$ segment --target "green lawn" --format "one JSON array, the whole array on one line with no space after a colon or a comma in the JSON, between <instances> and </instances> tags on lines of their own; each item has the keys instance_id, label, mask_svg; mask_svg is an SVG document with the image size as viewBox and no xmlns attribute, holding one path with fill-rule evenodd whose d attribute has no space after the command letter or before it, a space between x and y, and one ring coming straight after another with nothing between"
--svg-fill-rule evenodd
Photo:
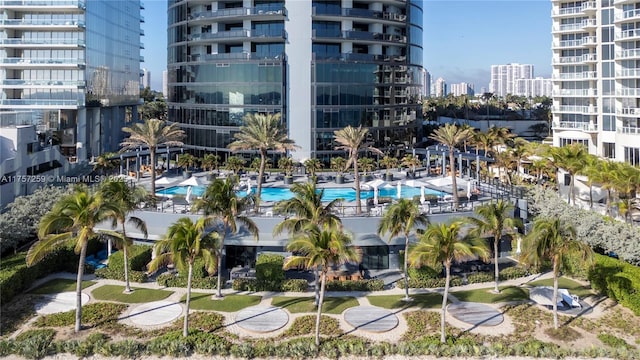
<instances>
[{"instance_id":1,"label":"green lawn","mask_svg":"<svg viewBox=\"0 0 640 360\"><path fill-rule=\"evenodd\" d=\"M316 310L314 303L314 297L291 297L277 296L272 299L272 305L275 306L285 308L292 313L302 313L315 312ZM359 304L356 298L352 297L325 297L323 301L322 312L328 314L340 314L345 310L352 307L358 306Z\"/></svg>"},{"instance_id":2,"label":"green lawn","mask_svg":"<svg viewBox=\"0 0 640 360\"><path fill-rule=\"evenodd\" d=\"M585 286L573 280L561 276L558 280L558 284L559 288L563 288L568 289L571 294L575 294L582 298L587 297L594 294L594 292L589 286ZM528 283L528 285L535 286L553 286L553 279L545 279Z\"/></svg>"},{"instance_id":3,"label":"green lawn","mask_svg":"<svg viewBox=\"0 0 640 360\"><path fill-rule=\"evenodd\" d=\"M461 301L484 303L494 303L512 301L529 300L529 293L527 289L511 286L507 287L500 287L500 293L498 294L492 293L493 288L488 288L473 290L452 292L451 294Z\"/></svg>"},{"instance_id":4,"label":"green lawn","mask_svg":"<svg viewBox=\"0 0 640 360\"><path fill-rule=\"evenodd\" d=\"M132 288L133 292L128 294L123 294L124 286L114 285L104 285L92 291L92 296L98 300L115 301L125 303L143 303L161 300L170 296L174 292L170 291L153 289L139 288Z\"/></svg>"},{"instance_id":5,"label":"green lawn","mask_svg":"<svg viewBox=\"0 0 640 360\"><path fill-rule=\"evenodd\" d=\"M372 305L388 309L397 309L407 307L407 306L423 308L439 308L442 304L442 295L435 293L431 293L429 294L421 294L409 295L412 301L408 303L403 301L404 295L393 295L371 296L367 296L367 298Z\"/></svg>"},{"instance_id":6,"label":"green lawn","mask_svg":"<svg viewBox=\"0 0 640 360\"><path fill-rule=\"evenodd\" d=\"M222 300L212 299L213 294L199 293L191 293L191 299L190 308L197 310L209 310L227 312L235 312L250 306L253 306L259 304L261 300L261 296L245 295L226 295ZM181 302L186 302L186 294L182 297Z\"/></svg>"},{"instance_id":7,"label":"green lawn","mask_svg":"<svg viewBox=\"0 0 640 360\"><path fill-rule=\"evenodd\" d=\"M35 294L52 294L64 292L75 291L76 289L76 280L68 279L54 279L30 291L30 293ZM82 289L84 289L95 284L95 281L82 281Z\"/></svg>"}]
</instances>

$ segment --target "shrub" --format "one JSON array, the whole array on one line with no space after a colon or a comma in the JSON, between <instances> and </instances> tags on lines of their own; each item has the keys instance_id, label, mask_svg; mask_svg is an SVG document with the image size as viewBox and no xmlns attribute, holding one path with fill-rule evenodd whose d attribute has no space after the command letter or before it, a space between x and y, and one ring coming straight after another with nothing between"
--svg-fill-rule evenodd
<instances>
[{"instance_id":1,"label":"shrub","mask_svg":"<svg viewBox=\"0 0 640 360\"><path fill-rule=\"evenodd\" d=\"M377 279L369 279L365 280L330 281L328 281L325 288L329 291L379 291L383 290L384 286L383 280Z\"/></svg>"},{"instance_id":2,"label":"shrub","mask_svg":"<svg viewBox=\"0 0 640 360\"><path fill-rule=\"evenodd\" d=\"M307 280L303 279L290 279L283 281L281 285L281 291L286 292L305 292L309 289L309 284Z\"/></svg>"},{"instance_id":3,"label":"shrub","mask_svg":"<svg viewBox=\"0 0 640 360\"><path fill-rule=\"evenodd\" d=\"M437 288L445 286L445 278L427 279L422 281L410 278L409 281L409 288ZM458 286L462 285L462 279L458 276L451 276L450 281L450 286ZM396 283L397 288L404 288L404 282L405 281L401 280Z\"/></svg>"},{"instance_id":4,"label":"shrub","mask_svg":"<svg viewBox=\"0 0 640 360\"><path fill-rule=\"evenodd\" d=\"M156 280L158 284L167 287L187 287L187 278L185 275L184 277L179 274L164 273L158 276ZM217 289L217 277L213 277L197 278L194 277L192 280L192 288L197 289ZM224 285L224 278L222 282Z\"/></svg>"},{"instance_id":5,"label":"shrub","mask_svg":"<svg viewBox=\"0 0 640 360\"><path fill-rule=\"evenodd\" d=\"M50 346L53 339L56 333L54 329L39 329L35 330L28 330L17 336L15 345L14 344L17 354L29 359L39 359L49 354L52 350Z\"/></svg>"},{"instance_id":6,"label":"shrub","mask_svg":"<svg viewBox=\"0 0 640 360\"><path fill-rule=\"evenodd\" d=\"M232 285L232 289L238 291L256 291L257 289L257 279L237 278L235 280L234 278Z\"/></svg>"},{"instance_id":7,"label":"shrub","mask_svg":"<svg viewBox=\"0 0 640 360\"><path fill-rule=\"evenodd\" d=\"M553 339L558 340L569 342L574 341L582 337L582 336L579 332L568 326L562 326L557 329L551 328L547 329L544 333Z\"/></svg>"},{"instance_id":8,"label":"shrub","mask_svg":"<svg viewBox=\"0 0 640 360\"><path fill-rule=\"evenodd\" d=\"M280 255L270 254L260 254L257 259L255 269L256 267L256 277L258 289L262 291L280 291L282 282L285 280L285 274L283 269L284 261L284 257Z\"/></svg>"},{"instance_id":9,"label":"shrub","mask_svg":"<svg viewBox=\"0 0 640 360\"><path fill-rule=\"evenodd\" d=\"M152 247L145 245L132 245L128 251L129 279L134 282L143 282L147 280L146 267L151 259L151 255ZM98 277L117 280L124 281L124 260L123 251L120 250L110 256L108 266L105 268L96 270L95 273Z\"/></svg>"},{"instance_id":10,"label":"shrub","mask_svg":"<svg viewBox=\"0 0 640 360\"><path fill-rule=\"evenodd\" d=\"M290 337L314 334L316 317L315 315L305 315L296 318L290 328L286 330L282 336L285 337ZM334 318L322 314L320 324L320 333L324 335L334 335L342 333L338 320Z\"/></svg>"},{"instance_id":11,"label":"shrub","mask_svg":"<svg viewBox=\"0 0 640 360\"><path fill-rule=\"evenodd\" d=\"M501 281L514 279L523 277L528 275L528 271L524 268L519 266L512 266L514 267L509 267L504 269L499 272L499 278Z\"/></svg>"},{"instance_id":12,"label":"shrub","mask_svg":"<svg viewBox=\"0 0 640 360\"><path fill-rule=\"evenodd\" d=\"M596 266L589 272L589 279L593 288L613 299L633 311L636 315L640 315L640 292L636 289L640 289L640 267L635 266L616 259L601 255L596 255Z\"/></svg>"},{"instance_id":13,"label":"shrub","mask_svg":"<svg viewBox=\"0 0 640 360\"><path fill-rule=\"evenodd\" d=\"M443 273L441 265L438 270L427 266L422 266L424 267L418 268L409 267L408 272L409 279L414 279L418 281L424 281L432 279L436 279L442 276Z\"/></svg>"},{"instance_id":14,"label":"shrub","mask_svg":"<svg viewBox=\"0 0 640 360\"><path fill-rule=\"evenodd\" d=\"M82 310L82 322L84 325L95 326L100 325L104 323L116 321L122 312L127 308L127 304L121 304L101 302L97 302L83 306ZM69 326L75 324L75 310L65 312L52 314L39 317L34 323L35 326L40 327L56 327Z\"/></svg>"},{"instance_id":15,"label":"shrub","mask_svg":"<svg viewBox=\"0 0 640 360\"><path fill-rule=\"evenodd\" d=\"M620 348L622 347L627 348L631 348L630 346L625 340L610 334L604 333L600 333L597 337L604 345L615 348Z\"/></svg>"},{"instance_id":16,"label":"shrub","mask_svg":"<svg viewBox=\"0 0 640 360\"><path fill-rule=\"evenodd\" d=\"M494 273L486 272L478 272L476 273L472 273L467 275L467 283L470 284L489 282L494 281Z\"/></svg>"}]
</instances>

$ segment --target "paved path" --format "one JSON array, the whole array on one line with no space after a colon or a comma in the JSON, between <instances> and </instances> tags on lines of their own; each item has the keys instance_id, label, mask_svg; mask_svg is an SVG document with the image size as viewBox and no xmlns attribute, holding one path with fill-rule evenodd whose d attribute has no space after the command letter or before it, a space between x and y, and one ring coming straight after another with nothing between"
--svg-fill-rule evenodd
<instances>
[{"instance_id":1,"label":"paved path","mask_svg":"<svg viewBox=\"0 0 640 360\"><path fill-rule=\"evenodd\" d=\"M358 306L346 310L344 313L344 318L347 323L357 329L372 332L386 332L391 330L398 326L399 321L396 315L389 310L377 307L369 306Z\"/></svg>"},{"instance_id":2,"label":"paved path","mask_svg":"<svg viewBox=\"0 0 640 360\"><path fill-rule=\"evenodd\" d=\"M460 321L477 326L496 326L500 324L504 321L503 315L497 310L487 305L478 303L466 302L457 302L448 305L447 312Z\"/></svg>"},{"instance_id":3,"label":"paved path","mask_svg":"<svg viewBox=\"0 0 640 360\"><path fill-rule=\"evenodd\" d=\"M259 306L248 307L242 310L237 313L235 319L235 324L246 330L262 333L275 331L285 326L289 320L289 316L287 312L277 307L257 305Z\"/></svg>"},{"instance_id":4,"label":"paved path","mask_svg":"<svg viewBox=\"0 0 640 360\"><path fill-rule=\"evenodd\" d=\"M164 300L141 304L137 306L130 311L128 315L124 316L119 320L126 320L130 322L134 325L145 326L155 326L170 323L180 317L183 313L183 308L182 303Z\"/></svg>"},{"instance_id":5,"label":"paved path","mask_svg":"<svg viewBox=\"0 0 640 360\"><path fill-rule=\"evenodd\" d=\"M64 312L76 309L76 305L77 301L76 292L65 292L51 295L45 295L45 299L41 302L37 303L35 307L38 314L43 315ZM81 304L84 306L90 299L89 295L83 292L81 296Z\"/></svg>"}]
</instances>

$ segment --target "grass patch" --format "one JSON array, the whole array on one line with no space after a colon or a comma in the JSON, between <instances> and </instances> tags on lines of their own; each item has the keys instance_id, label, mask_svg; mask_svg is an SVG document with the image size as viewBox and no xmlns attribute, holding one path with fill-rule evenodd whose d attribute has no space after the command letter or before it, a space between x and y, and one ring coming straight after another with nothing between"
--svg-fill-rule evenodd
<instances>
[{"instance_id":1,"label":"grass patch","mask_svg":"<svg viewBox=\"0 0 640 360\"><path fill-rule=\"evenodd\" d=\"M285 308L292 313L300 313L315 312L316 308L314 305L314 297L291 297L277 296L272 299L272 306L275 306ZM329 314L340 314L345 310L352 307L358 306L359 304L356 298L352 297L325 297L323 301L322 312Z\"/></svg>"},{"instance_id":2,"label":"grass patch","mask_svg":"<svg viewBox=\"0 0 640 360\"><path fill-rule=\"evenodd\" d=\"M558 288L564 288L569 290L573 294L577 295L582 298L590 296L594 294L593 290L588 286L583 285L573 280L561 276L558 280ZM528 285L533 286L553 286L553 279L544 279L528 283Z\"/></svg>"},{"instance_id":3,"label":"grass patch","mask_svg":"<svg viewBox=\"0 0 640 360\"><path fill-rule=\"evenodd\" d=\"M122 313L127 309L127 305L114 303L105 303L95 302L82 307L82 323L84 326L93 327L99 326L111 322L115 322ZM66 312L51 314L38 317L34 323L35 327L57 327L70 326L75 324L75 310L71 310Z\"/></svg>"},{"instance_id":4,"label":"grass patch","mask_svg":"<svg viewBox=\"0 0 640 360\"><path fill-rule=\"evenodd\" d=\"M77 281L72 279L53 279L30 291L30 293L35 294L53 294L65 292L76 291L76 287ZM95 281L82 281L82 289L84 289L95 284Z\"/></svg>"},{"instance_id":5,"label":"grass patch","mask_svg":"<svg viewBox=\"0 0 640 360\"><path fill-rule=\"evenodd\" d=\"M492 292L493 288L488 288L465 291L452 292L452 295L461 301L484 303L494 303L512 301L520 301L529 299L529 293L527 289L525 289L513 286L509 286L505 287L500 287L500 293L497 294Z\"/></svg>"},{"instance_id":6,"label":"grass patch","mask_svg":"<svg viewBox=\"0 0 640 360\"><path fill-rule=\"evenodd\" d=\"M545 330L545 333L553 339L568 342L574 341L583 337L579 332L568 326L562 326L557 329L551 328Z\"/></svg>"},{"instance_id":7,"label":"grass patch","mask_svg":"<svg viewBox=\"0 0 640 360\"><path fill-rule=\"evenodd\" d=\"M226 295L222 300L212 299L213 294L203 293L192 293L191 296L190 308L197 310L207 310L227 312L235 312L250 306L253 306L259 304L261 300L261 296L245 295ZM181 302L186 302L186 294L182 297Z\"/></svg>"},{"instance_id":8,"label":"grass patch","mask_svg":"<svg viewBox=\"0 0 640 360\"><path fill-rule=\"evenodd\" d=\"M164 299L170 296L174 292L163 290L140 288L132 288L133 292L128 294L123 293L125 287L117 285L105 285L100 287L99 287L92 291L92 296L96 299L106 301L113 301L125 303L143 303L156 301Z\"/></svg>"},{"instance_id":9,"label":"grass patch","mask_svg":"<svg viewBox=\"0 0 640 360\"><path fill-rule=\"evenodd\" d=\"M397 309L406 307L433 308L440 308L442 304L442 295L437 293L431 293L429 294L421 294L409 295L412 301L408 302L403 301L404 295L393 295L371 296L367 296L367 298L372 305L388 309Z\"/></svg>"}]
</instances>

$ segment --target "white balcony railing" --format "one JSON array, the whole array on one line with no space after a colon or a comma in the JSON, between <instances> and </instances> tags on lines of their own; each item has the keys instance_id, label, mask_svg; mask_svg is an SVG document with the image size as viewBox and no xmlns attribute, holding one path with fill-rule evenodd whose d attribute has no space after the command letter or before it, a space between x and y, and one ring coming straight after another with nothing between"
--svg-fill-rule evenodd
<instances>
[{"instance_id":1,"label":"white balcony railing","mask_svg":"<svg viewBox=\"0 0 640 360\"><path fill-rule=\"evenodd\" d=\"M629 30L626 30L615 34L615 40L620 40L636 38L640 37L640 29L633 29Z\"/></svg>"},{"instance_id":2,"label":"white balcony railing","mask_svg":"<svg viewBox=\"0 0 640 360\"><path fill-rule=\"evenodd\" d=\"M572 113L579 113L586 114L597 113L597 107L593 106L575 105L561 105L559 106L555 106L552 108L553 112Z\"/></svg>"},{"instance_id":3,"label":"white balcony railing","mask_svg":"<svg viewBox=\"0 0 640 360\"><path fill-rule=\"evenodd\" d=\"M640 96L640 88L621 88L616 90L616 95L619 96Z\"/></svg>"},{"instance_id":4,"label":"white balcony railing","mask_svg":"<svg viewBox=\"0 0 640 360\"><path fill-rule=\"evenodd\" d=\"M616 129L618 133L632 135L640 135L640 128L636 127L617 127Z\"/></svg>"},{"instance_id":5,"label":"white balcony railing","mask_svg":"<svg viewBox=\"0 0 640 360\"><path fill-rule=\"evenodd\" d=\"M622 12L623 13L616 14L615 19L617 21L626 20L630 20L640 18L640 9L633 9L635 10L630 10Z\"/></svg>"},{"instance_id":6,"label":"white balcony railing","mask_svg":"<svg viewBox=\"0 0 640 360\"><path fill-rule=\"evenodd\" d=\"M622 107L624 108L618 110L617 113L618 115L625 116L640 116L640 108L634 107Z\"/></svg>"},{"instance_id":7,"label":"white balcony railing","mask_svg":"<svg viewBox=\"0 0 640 360\"><path fill-rule=\"evenodd\" d=\"M587 122L577 122L557 121L552 124L554 129L573 129L585 131L591 131L589 132L597 131L597 127L595 124Z\"/></svg>"},{"instance_id":8,"label":"white balcony railing","mask_svg":"<svg viewBox=\"0 0 640 360\"><path fill-rule=\"evenodd\" d=\"M597 24L596 19L586 19L581 22L581 27L586 28L590 27L594 27L598 25Z\"/></svg>"},{"instance_id":9,"label":"white balcony railing","mask_svg":"<svg viewBox=\"0 0 640 360\"><path fill-rule=\"evenodd\" d=\"M562 89L558 90L555 90L553 93L554 96L596 96L597 94L597 90L595 89Z\"/></svg>"},{"instance_id":10,"label":"white balcony railing","mask_svg":"<svg viewBox=\"0 0 640 360\"><path fill-rule=\"evenodd\" d=\"M553 76L553 79L568 80L576 80L591 79L595 79L597 75L598 74L594 71L591 71L587 72L581 72L567 73L563 73L556 75Z\"/></svg>"},{"instance_id":11,"label":"white balcony railing","mask_svg":"<svg viewBox=\"0 0 640 360\"><path fill-rule=\"evenodd\" d=\"M640 49L625 49L627 50L623 50L616 53L616 59L624 59L635 58L640 57Z\"/></svg>"},{"instance_id":12,"label":"white balcony railing","mask_svg":"<svg viewBox=\"0 0 640 360\"><path fill-rule=\"evenodd\" d=\"M597 5L595 1L588 1L590 2L586 2L582 3L581 8L582 11L585 12L589 11L593 11L597 10Z\"/></svg>"},{"instance_id":13,"label":"white balcony railing","mask_svg":"<svg viewBox=\"0 0 640 360\"><path fill-rule=\"evenodd\" d=\"M640 77L640 69L634 69L636 68L631 69L627 68L623 68L622 70L616 71L616 77Z\"/></svg>"}]
</instances>

